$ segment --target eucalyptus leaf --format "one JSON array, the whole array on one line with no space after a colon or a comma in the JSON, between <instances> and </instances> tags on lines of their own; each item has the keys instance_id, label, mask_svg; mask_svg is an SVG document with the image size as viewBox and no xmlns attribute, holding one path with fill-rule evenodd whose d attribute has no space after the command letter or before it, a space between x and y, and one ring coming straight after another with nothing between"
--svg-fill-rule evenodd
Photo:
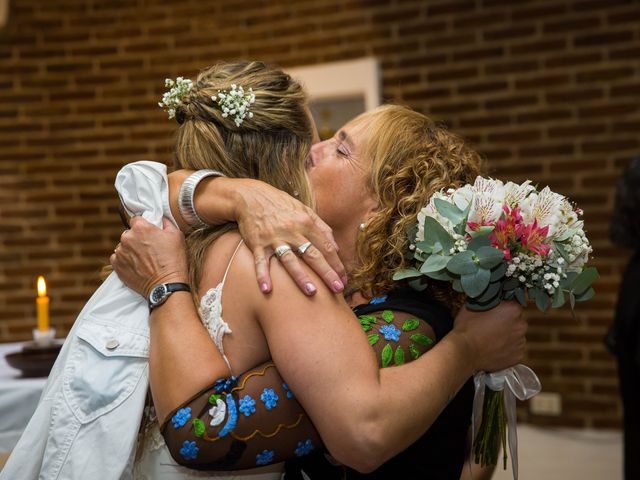
<instances>
[{"instance_id":1,"label":"eucalyptus leaf","mask_svg":"<svg viewBox=\"0 0 640 480\"><path fill-rule=\"evenodd\" d=\"M507 263L505 262L501 262L496 268L491 271L491 277L490 281L495 282L500 280L504 277L507 270Z\"/></svg>"},{"instance_id":2,"label":"eucalyptus leaf","mask_svg":"<svg viewBox=\"0 0 640 480\"><path fill-rule=\"evenodd\" d=\"M563 242L571 238L575 235L577 231L574 229L569 229L563 234L555 239L556 242Z\"/></svg>"},{"instance_id":3,"label":"eucalyptus leaf","mask_svg":"<svg viewBox=\"0 0 640 480\"><path fill-rule=\"evenodd\" d=\"M420 277L421 273L417 270L413 268L407 268L409 269L405 269L395 272L393 276L393 280L396 281L408 278Z\"/></svg>"},{"instance_id":4,"label":"eucalyptus leaf","mask_svg":"<svg viewBox=\"0 0 640 480\"><path fill-rule=\"evenodd\" d=\"M590 288L580 295L575 297L577 302L582 302L590 300L595 295L595 291L591 286Z\"/></svg>"},{"instance_id":5,"label":"eucalyptus leaf","mask_svg":"<svg viewBox=\"0 0 640 480\"><path fill-rule=\"evenodd\" d=\"M527 302L524 290L520 287L519 287L514 290L514 294L516 299L521 305L522 306L526 308L527 306Z\"/></svg>"},{"instance_id":6,"label":"eucalyptus leaf","mask_svg":"<svg viewBox=\"0 0 640 480\"><path fill-rule=\"evenodd\" d=\"M407 226L405 230L407 235L407 237L411 243L414 243L418 233L419 229L419 227L417 223L413 223L408 226Z\"/></svg>"},{"instance_id":7,"label":"eucalyptus leaf","mask_svg":"<svg viewBox=\"0 0 640 480\"><path fill-rule=\"evenodd\" d=\"M556 289L553 299L552 306L554 308L559 308L563 306L566 300L565 297L564 291L561 289Z\"/></svg>"},{"instance_id":8,"label":"eucalyptus leaf","mask_svg":"<svg viewBox=\"0 0 640 480\"><path fill-rule=\"evenodd\" d=\"M576 278L571 285L571 289L575 295L580 295L586 291L598 277L598 272L594 267L590 267L583 270Z\"/></svg>"},{"instance_id":9,"label":"eucalyptus leaf","mask_svg":"<svg viewBox=\"0 0 640 480\"><path fill-rule=\"evenodd\" d=\"M403 365L405 362L405 355L404 350L402 346L398 346L395 353L394 358L394 362L396 366Z\"/></svg>"},{"instance_id":10,"label":"eucalyptus leaf","mask_svg":"<svg viewBox=\"0 0 640 480\"><path fill-rule=\"evenodd\" d=\"M576 298L573 292L569 292L569 297L572 313L575 308Z\"/></svg>"},{"instance_id":11,"label":"eucalyptus leaf","mask_svg":"<svg viewBox=\"0 0 640 480\"><path fill-rule=\"evenodd\" d=\"M500 298L501 288L500 283L490 283L484 292L477 299L473 299L479 303L486 303L492 301L496 297Z\"/></svg>"},{"instance_id":12,"label":"eucalyptus leaf","mask_svg":"<svg viewBox=\"0 0 640 480\"><path fill-rule=\"evenodd\" d=\"M423 291L427 288L427 284L422 281L422 277L417 279L411 280L408 282L410 287L419 292Z\"/></svg>"},{"instance_id":13,"label":"eucalyptus leaf","mask_svg":"<svg viewBox=\"0 0 640 480\"><path fill-rule=\"evenodd\" d=\"M433 279L437 280L446 281L450 281L454 280L455 276L454 278L446 269L442 269L442 270L432 272L428 272L424 274L426 276Z\"/></svg>"},{"instance_id":14,"label":"eucalyptus leaf","mask_svg":"<svg viewBox=\"0 0 640 480\"><path fill-rule=\"evenodd\" d=\"M461 221L465 219L464 212L455 205L444 200L435 197L434 202L436 209L440 215L450 220L454 226L459 225Z\"/></svg>"},{"instance_id":15,"label":"eucalyptus leaf","mask_svg":"<svg viewBox=\"0 0 640 480\"><path fill-rule=\"evenodd\" d=\"M490 278L490 271L485 269L479 268L475 273L467 274L461 276L461 281L464 291L469 297L474 298L482 294L489 284Z\"/></svg>"},{"instance_id":16,"label":"eucalyptus leaf","mask_svg":"<svg viewBox=\"0 0 640 480\"><path fill-rule=\"evenodd\" d=\"M549 296L546 292L542 291L539 291L536 296L535 298L535 302L538 309L543 312L546 312L550 304L550 300L551 300Z\"/></svg>"},{"instance_id":17,"label":"eucalyptus leaf","mask_svg":"<svg viewBox=\"0 0 640 480\"><path fill-rule=\"evenodd\" d=\"M489 247L491 246L491 242L487 236L477 236L471 240L467 246L467 249L476 252L479 248L484 247Z\"/></svg>"},{"instance_id":18,"label":"eucalyptus leaf","mask_svg":"<svg viewBox=\"0 0 640 480\"><path fill-rule=\"evenodd\" d=\"M514 277L509 277L508 279L504 281L503 285L503 289L506 290L512 290L517 288L521 285L518 279Z\"/></svg>"},{"instance_id":19,"label":"eucalyptus leaf","mask_svg":"<svg viewBox=\"0 0 640 480\"><path fill-rule=\"evenodd\" d=\"M474 260L474 253L468 250L459 253L453 256L447 265L447 270L455 274L460 275L470 274L474 273L478 270L478 266Z\"/></svg>"},{"instance_id":20,"label":"eucalyptus leaf","mask_svg":"<svg viewBox=\"0 0 640 480\"><path fill-rule=\"evenodd\" d=\"M498 249L491 246L484 246L476 249L476 254L479 260L479 267L486 269L491 269L497 266L504 258L504 252Z\"/></svg>"},{"instance_id":21,"label":"eucalyptus leaf","mask_svg":"<svg viewBox=\"0 0 640 480\"><path fill-rule=\"evenodd\" d=\"M386 343L388 344L383 348L381 353L382 365L383 368L388 366L390 363L392 359L393 355L393 350L390 344Z\"/></svg>"},{"instance_id":22,"label":"eucalyptus leaf","mask_svg":"<svg viewBox=\"0 0 640 480\"><path fill-rule=\"evenodd\" d=\"M486 311L496 307L502 300L501 296L497 296L490 301L483 303L474 301L473 299L469 299L466 304L468 309L474 311Z\"/></svg>"},{"instance_id":23,"label":"eucalyptus leaf","mask_svg":"<svg viewBox=\"0 0 640 480\"><path fill-rule=\"evenodd\" d=\"M577 277L578 276L578 272L569 272L565 274L567 275L567 277L560 280L560 287L566 290L570 289L573 282Z\"/></svg>"},{"instance_id":24,"label":"eucalyptus leaf","mask_svg":"<svg viewBox=\"0 0 640 480\"><path fill-rule=\"evenodd\" d=\"M569 255L564 245L556 241L554 243L557 251L566 262L569 262Z\"/></svg>"},{"instance_id":25,"label":"eucalyptus leaf","mask_svg":"<svg viewBox=\"0 0 640 480\"><path fill-rule=\"evenodd\" d=\"M454 241L450 234L432 217L426 216L424 222L425 241L433 245L437 242L441 244L444 251L449 252L454 245Z\"/></svg>"},{"instance_id":26,"label":"eucalyptus leaf","mask_svg":"<svg viewBox=\"0 0 640 480\"><path fill-rule=\"evenodd\" d=\"M441 270L446 267L446 266L452 257L441 255L432 255L427 258L424 264L420 268L420 272L423 273L433 272Z\"/></svg>"},{"instance_id":27,"label":"eucalyptus leaf","mask_svg":"<svg viewBox=\"0 0 640 480\"><path fill-rule=\"evenodd\" d=\"M425 241L418 242L415 247L423 252L429 253L432 253L433 248L435 242L429 242L425 240Z\"/></svg>"},{"instance_id":28,"label":"eucalyptus leaf","mask_svg":"<svg viewBox=\"0 0 640 480\"><path fill-rule=\"evenodd\" d=\"M492 232L495 228L494 226L480 226L477 230L473 230L469 232L469 235L473 238L480 238L485 237Z\"/></svg>"},{"instance_id":29,"label":"eucalyptus leaf","mask_svg":"<svg viewBox=\"0 0 640 480\"><path fill-rule=\"evenodd\" d=\"M455 291L460 293L464 293L464 292L461 281L461 280L457 278L455 279L454 279L452 283L452 287Z\"/></svg>"},{"instance_id":30,"label":"eucalyptus leaf","mask_svg":"<svg viewBox=\"0 0 640 480\"><path fill-rule=\"evenodd\" d=\"M512 300L515 298L515 294L514 290L510 290L512 291L503 292L503 296L504 300Z\"/></svg>"}]
</instances>

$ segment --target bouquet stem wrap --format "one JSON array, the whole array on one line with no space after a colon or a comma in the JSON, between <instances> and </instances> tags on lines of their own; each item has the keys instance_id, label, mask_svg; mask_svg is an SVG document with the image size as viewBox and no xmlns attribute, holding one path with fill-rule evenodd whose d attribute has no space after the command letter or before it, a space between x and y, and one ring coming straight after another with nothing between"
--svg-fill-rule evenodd
<instances>
[{"instance_id":1,"label":"bouquet stem wrap","mask_svg":"<svg viewBox=\"0 0 640 480\"><path fill-rule=\"evenodd\" d=\"M508 443L514 480L518 479L517 435L516 422L516 398L522 401L529 399L541 391L541 383L532 369L521 364L493 373L479 372L474 377L475 390L472 419L473 445L476 463L496 465L501 442L503 446L503 468L506 469L506 440L508 431Z\"/></svg>"}]
</instances>

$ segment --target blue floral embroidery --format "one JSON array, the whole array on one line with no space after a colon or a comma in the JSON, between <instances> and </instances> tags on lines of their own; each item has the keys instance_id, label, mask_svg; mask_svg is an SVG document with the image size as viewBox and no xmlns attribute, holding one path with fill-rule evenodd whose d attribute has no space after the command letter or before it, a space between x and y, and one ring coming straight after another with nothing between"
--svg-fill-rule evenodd
<instances>
[{"instance_id":1,"label":"blue floral embroidery","mask_svg":"<svg viewBox=\"0 0 640 480\"><path fill-rule=\"evenodd\" d=\"M387 299L387 295L383 295L385 296L379 296L375 297L370 300L369 304L379 304L384 303Z\"/></svg>"},{"instance_id":2,"label":"blue floral embroidery","mask_svg":"<svg viewBox=\"0 0 640 480\"><path fill-rule=\"evenodd\" d=\"M262 393L260 398L264 403L267 410L270 410L276 407L279 398L273 389L265 388Z\"/></svg>"},{"instance_id":3,"label":"blue floral embroidery","mask_svg":"<svg viewBox=\"0 0 640 480\"><path fill-rule=\"evenodd\" d=\"M255 406L256 402L253 398L246 394L239 402L239 411L247 417L256 412Z\"/></svg>"},{"instance_id":4,"label":"blue floral embroidery","mask_svg":"<svg viewBox=\"0 0 640 480\"><path fill-rule=\"evenodd\" d=\"M232 377L228 378L222 378L217 380L214 384L214 389L217 393L224 392L228 392L232 387L236 386L236 377Z\"/></svg>"},{"instance_id":5,"label":"blue floral embroidery","mask_svg":"<svg viewBox=\"0 0 640 480\"><path fill-rule=\"evenodd\" d=\"M183 426L188 422L191 417L191 407L186 407L188 408L183 408L178 410L171 420L173 425L175 429L181 428Z\"/></svg>"},{"instance_id":6,"label":"blue floral embroidery","mask_svg":"<svg viewBox=\"0 0 640 480\"><path fill-rule=\"evenodd\" d=\"M184 441L182 448L180 449L180 453L185 459L190 460L195 460L199 452L199 448L196 445L196 441Z\"/></svg>"},{"instance_id":7,"label":"blue floral embroidery","mask_svg":"<svg viewBox=\"0 0 640 480\"><path fill-rule=\"evenodd\" d=\"M263 450L260 454L256 455L256 464L259 465L264 465L268 464L272 462L274 457L274 451L267 450Z\"/></svg>"},{"instance_id":8,"label":"blue floral embroidery","mask_svg":"<svg viewBox=\"0 0 640 480\"><path fill-rule=\"evenodd\" d=\"M238 415L235 402L231 394L227 394L226 397L227 408L228 416L227 421L223 428L219 431L218 436L221 437L225 437L231 430L235 429L237 421Z\"/></svg>"},{"instance_id":9,"label":"blue floral embroidery","mask_svg":"<svg viewBox=\"0 0 640 480\"><path fill-rule=\"evenodd\" d=\"M297 447L294 452L296 456L300 457L306 455L311 452L314 448L314 447L310 439L307 439L307 440L299 442L298 443Z\"/></svg>"},{"instance_id":10,"label":"blue floral embroidery","mask_svg":"<svg viewBox=\"0 0 640 480\"><path fill-rule=\"evenodd\" d=\"M294 398L294 395L292 391L291 391L286 383L281 384L286 392L286 397L289 399Z\"/></svg>"},{"instance_id":11,"label":"blue floral embroidery","mask_svg":"<svg viewBox=\"0 0 640 480\"><path fill-rule=\"evenodd\" d=\"M391 324L389 325L385 325L381 327L379 331L384 335L385 340L390 341L390 340L398 342L400 337L401 332L395 325Z\"/></svg>"}]
</instances>

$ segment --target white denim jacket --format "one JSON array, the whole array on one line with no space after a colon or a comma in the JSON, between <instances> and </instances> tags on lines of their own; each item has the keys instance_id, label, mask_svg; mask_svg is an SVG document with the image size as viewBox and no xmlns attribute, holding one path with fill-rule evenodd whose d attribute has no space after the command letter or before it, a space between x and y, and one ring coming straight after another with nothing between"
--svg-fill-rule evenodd
<instances>
[{"instance_id":1,"label":"white denim jacket","mask_svg":"<svg viewBox=\"0 0 640 480\"><path fill-rule=\"evenodd\" d=\"M138 434L148 389L149 311L147 300L128 288L112 273L93 295L78 316L64 344L50 375L36 410L0 475L1 480L44 479L131 479ZM169 209L166 167L160 163L141 161L126 166L118 173L115 185L124 206L129 214L139 214L161 228L163 215L175 222Z\"/></svg>"}]
</instances>

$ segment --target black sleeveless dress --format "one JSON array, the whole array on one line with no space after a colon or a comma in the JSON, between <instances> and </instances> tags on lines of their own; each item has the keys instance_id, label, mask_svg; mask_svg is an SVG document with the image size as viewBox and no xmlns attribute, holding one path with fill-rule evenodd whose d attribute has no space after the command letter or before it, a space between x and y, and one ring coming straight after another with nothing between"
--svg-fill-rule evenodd
<instances>
[{"instance_id":1,"label":"black sleeveless dress","mask_svg":"<svg viewBox=\"0 0 640 480\"><path fill-rule=\"evenodd\" d=\"M359 473L349 468L332 464L322 452L286 462L285 480L303 480L307 478L313 480L350 479L386 480L395 479L455 480L460 478L466 455L466 441L471 419L474 390L471 378L463 386L423 436L405 450L385 463L373 472L366 474ZM383 310L390 310L407 312L428 323L433 329L436 335L436 341L442 339L453 327L453 320L447 309L432 299L408 287L394 291L383 297L374 298L371 303L354 308L355 315L362 315Z\"/></svg>"}]
</instances>

